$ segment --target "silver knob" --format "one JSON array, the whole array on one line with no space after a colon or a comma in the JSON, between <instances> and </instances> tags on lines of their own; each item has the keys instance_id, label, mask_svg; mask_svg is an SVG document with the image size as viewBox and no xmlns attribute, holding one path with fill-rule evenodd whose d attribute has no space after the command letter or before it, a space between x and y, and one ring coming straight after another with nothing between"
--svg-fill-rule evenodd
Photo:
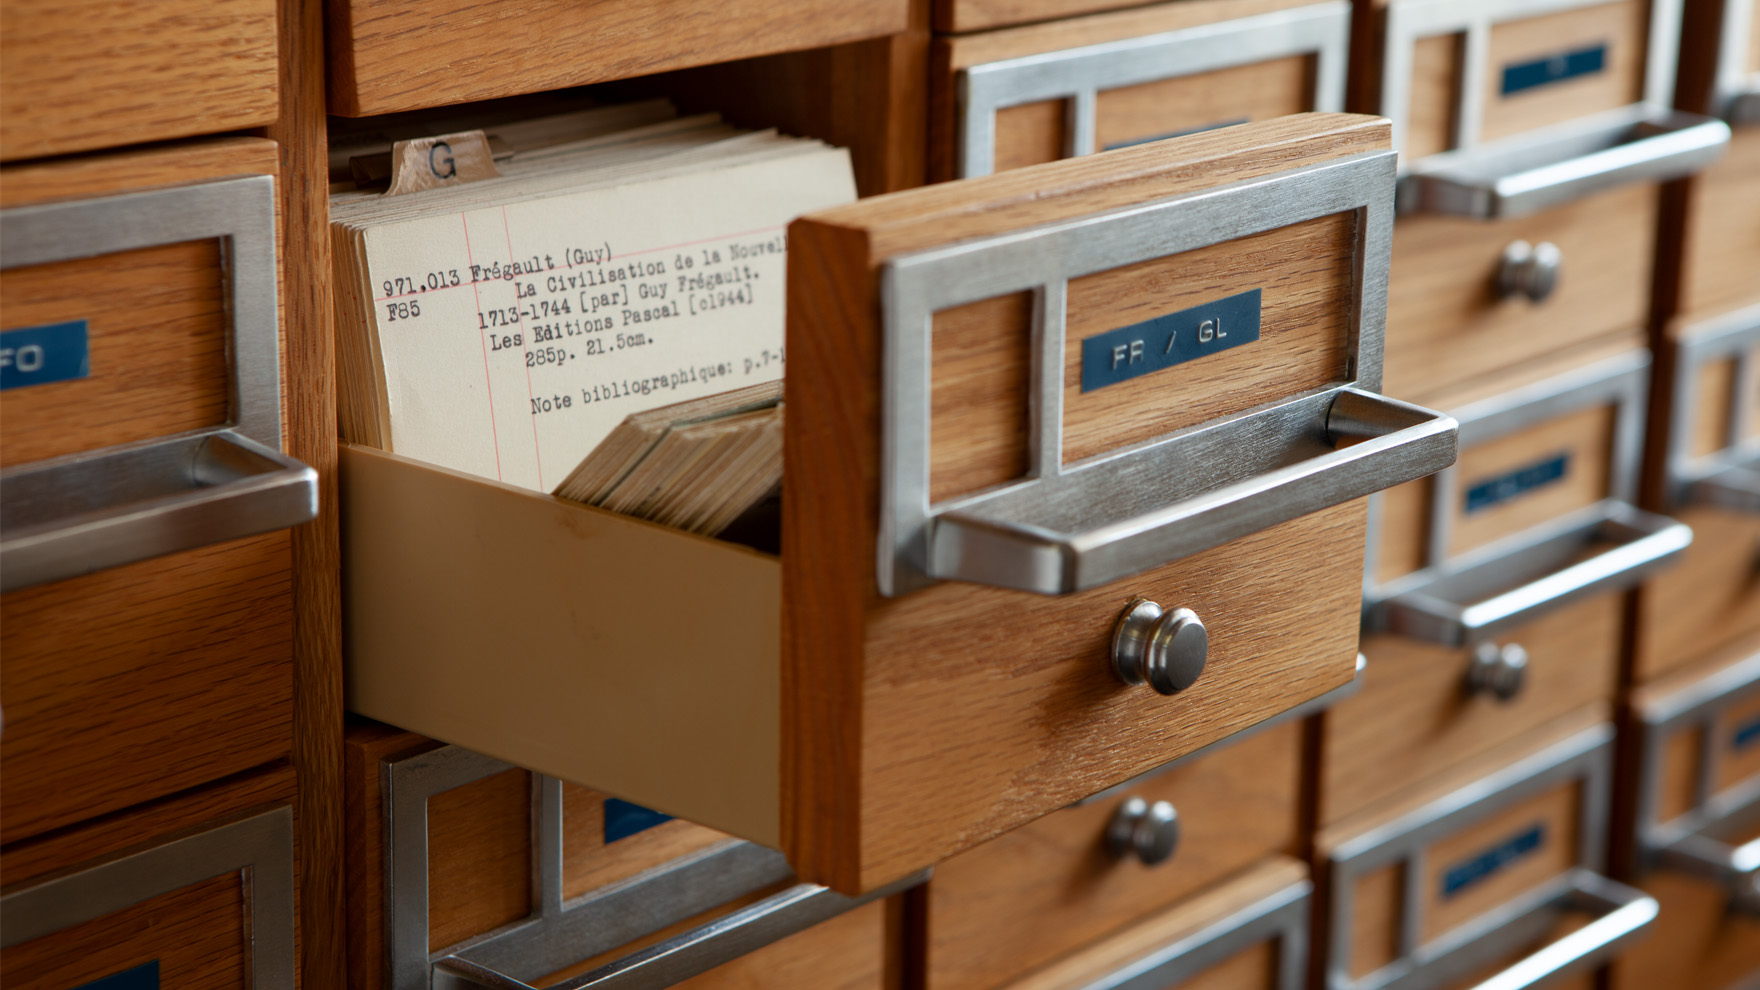
<instances>
[{"instance_id":1,"label":"silver knob","mask_svg":"<svg viewBox=\"0 0 1760 990\"><path fill-rule=\"evenodd\" d=\"M1563 252L1552 242L1542 242L1536 246L1524 240L1517 240L1507 246L1502 255L1498 278L1499 297L1506 299L1522 294L1535 303L1543 302L1553 293L1559 280Z\"/></svg>"},{"instance_id":2,"label":"silver knob","mask_svg":"<svg viewBox=\"0 0 1760 990\"><path fill-rule=\"evenodd\" d=\"M1174 855L1179 844L1180 828L1177 811L1170 802L1160 801L1151 804L1141 797L1129 797L1117 810L1108 826L1106 836L1108 847L1114 856L1120 859L1133 856L1145 865L1152 866L1166 861Z\"/></svg>"},{"instance_id":3,"label":"silver knob","mask_svg":"<svg viewBox=\"0 0 1760 990\"><path fill-rule=\"evenodd\" d=\"M1137 597L1130 602L1115 623L1112 640L1112 661L1117 676L1127 684L1138 685L1146 683L1160 694L1171 695L1191 686L1202 673L1207 658L1208 638L1204 624L1192 610L1183 608L1164 611L1158 603Z\"/></svg>"},{"instance_id":4,"label":"silver knob","mask_svg":"<svg viewBox=\"0 0 1760 990\"><path fill-rule=\"evenodd\" d=\"M1524 687L1529 655L1521 645L1512 643L1502 646L1488 642L1476 646L1467 674L1467 688L1470 693L1487 692L1500 701L1508 702L1518 696Z\"/></svg>"}]
</instances>

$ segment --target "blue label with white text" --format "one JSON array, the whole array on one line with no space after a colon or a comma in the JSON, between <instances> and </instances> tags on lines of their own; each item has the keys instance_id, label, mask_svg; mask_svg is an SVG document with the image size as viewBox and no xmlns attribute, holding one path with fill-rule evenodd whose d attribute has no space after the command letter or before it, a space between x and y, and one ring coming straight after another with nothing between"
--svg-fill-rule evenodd
<instances>
[{"instance_id":1,"label":"blue label with white text","mask_svg":"<svg viewBox=\"0 0 1760 990\"><path fill-rule=\"evenodd\" d=\"M1760 716L1748 720L1740 724L1735 728L1733 741L1735 749L1742 749L1760 741Z\"/></svg>"},{"instance_id":2,"label":"blue label with white text","mask_svg":"<svg viewBox=\"0 0 1760 990\"><path fill-rule=\"evenodd\" d=\"M1543 824L1536 824L1475 856L1451 867L1443 875L1442 898L1450 898L1481 882L1515 862L1539 849L1544 843L1545 832Z\"/></svg>"},{"instance_id":3,"label":"blue label with white text","mask_svg":"<svg viewBox=\"0 0 1760 990\"><path fill-rule=\"evenodd\" d=\"M1258 340L1260 335L1262 290L1256 289L1089 337L1082 341L1082 389L1085 393Z\"/></svg>"},{"instance_id":4,"label":"blue label with white text","mask_svg":"<svg viewBox=\"0 0 1760 990\"><path fill-rule=\"evenodd\" d=\"M0 333L0 391L88 377L90 373L87 345L87 320L75 320L66 322L4 331Z\"/></svg>"},{"instance_id":5,"label":"blue label with white text","mask_svg":"<svg viewBox=\"0 0 1760 990\"><path fill-rule=\"evenodd\" d=\"M160 990L160 962L155 960L144 964L82 985L72 990Z\"/></svg>"},{"instance_id":6,"label":"blue label with white text","mask_svg":"<svg viewBox=\"0 0 1760 990\"><path fill-rule=\"evenodd\" d=\"M1512 471L1470 485L1465 494L1465 513L1471 514L1491 507L1563 479L1568 472L1569 454L1559 454L1531 464L1524 465Z\"/></svg>"},{"instance_id":7,"label":"blue label with white text","mask_svg":"<svg viewBox=\"0 0 1760 990\"><path fill-rule=\"evenodd\" d=\"M632 803L609 797L605 802L603 810L603 842L607 844L622 839L671 820L669 816Z\"/></svg>"},{"instance_id":8,"label":"blue label with white text","mask_svg":"<svg viewBox=\"0 0 1760 990\"><path fill-rule=\"evenodd\" d=\"M1535 88L1603 71L1606 67L1607 44L1602 44L1556 54L1540 59L1506 65L1502 72L1501 95L1505 96Z\"/></svg>"}]
</instances>

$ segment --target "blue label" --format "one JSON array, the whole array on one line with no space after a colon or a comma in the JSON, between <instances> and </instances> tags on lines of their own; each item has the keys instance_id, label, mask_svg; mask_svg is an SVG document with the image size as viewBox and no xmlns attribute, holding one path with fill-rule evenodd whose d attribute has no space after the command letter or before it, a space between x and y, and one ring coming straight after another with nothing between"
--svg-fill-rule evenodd
<instances>
[{"instance_id":1,"label":"blue label","mask_svg":"<svg viewBox=\"0 0 1760 990\"><path fill-rule=\"evenodd\" d=\"M1760 741L1760 717L1755 717L1737 726L1734 733L1734 748L1741 749Z\"/></svg>"},{"instance_id":2,"label":"blue label","mask_svg":"<svg viewBox=\"0 0 1760 990\"><path fill-rule=\"evenodd\" d=\"M1261 289L1253 290L1087 338L1082 343L1082 392L1088 392L1260 339Z\"/></svg>"},{"instance_id":3,"label":"blue label","mask_svg":"<svg viewBox=\"0 0 1760 990\"><path fill-rule=\"evenodd\" d=\"M158 960L153 961L82 985L72 990L160 990L160 965Z\"/></svg>"},{"instance_id":4,"label":"blue label","mask_svg":"<svg viewBox=\"0 0 1760 990\"><path fill-rule=\"evenodd\" d=\"M603 810L603 842L607 844L630 836L670 820L670 816L615 798L607 798Z\"/></svg>"},{"instance_id":5,"label":"blue label","mask_svg":"<svg viewBox=\"0 0 1760 990\"><path fill-rule=\"evenodd\" d=\"M76 320L67 322L5 331L0 333L0 390L4 390L88 377L90 372L87 345L87 320Z\"/></svg>"},{"instance_id":6,"label":"blue label","mask_svg":"<svg viewBox=\"0 0 1760 990\"><path fill-rule=\"evenodd\" d=\"M1536 463L1526 465L1515 470L1471 485L1465 493L1465 512L1471 514L1491 507L1536 489L1563 479L1568 471L1569 454L1559 454Z\"/></svg>"},{"instance_id":7,"label":"blue label","mask_svg":"<svg viewBox=\"0 0 1760 990\"><path fill-rule=\"evenodd\" d=\"M1442 893L1443 898L1450 898L1477 884L1516 861L1540 848L1544 841L1544 826L1536 825L1474 857L1449 868L1444 875Z\"/></svg>"},{"instance_id":8,"label":"blue label","mask_svg":"<svg viewBox=\"0 0 1760 990\"><path fill-rule=\"evenodd\" d=\"M1109 151L1205 132L1249 122L1249 118L1241 117L1145 137L1115 142L1106 145L1100 150Z\"/></svg>"},{"instance_id":9,"label":"blue label","mask_svg":"<svg viewBox=\"0 0 1760 990\"><path fill-rule=\"evenodd\" d=\"M1545 58L1504 66L1500 93L1504 96L1605 70L1607 45L1603 44L1554 55Z\"/></svg>"}]
</instances>

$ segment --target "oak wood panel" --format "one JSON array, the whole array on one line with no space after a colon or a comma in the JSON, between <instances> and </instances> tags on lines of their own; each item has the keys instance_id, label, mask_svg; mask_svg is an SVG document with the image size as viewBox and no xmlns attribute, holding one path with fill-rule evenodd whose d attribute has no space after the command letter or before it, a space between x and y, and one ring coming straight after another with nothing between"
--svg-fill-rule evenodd
<instances>
[{"instance_id":1,"label":"oak wood panel","mask_svg":"<svg viewBox=\"0 0 1760 990\"><path fill-rule=\"evenodd\" d=\"M171 146L142 149L48 162L11 164L0 171L0 208L198 182L246 174L275 174L278 170L278 146L275 142L259 138L232 137L198 140Z\"/></svg>"},{"instance_id":2,"label":"oak wood panel","mask_svg":"<svg viewBox=\"0 0 1760 990\"><path fill-rule=\"evenodd\" d=\"M9 390L0 396L0 467L224 424L231 420L226 298L220 241L201 240L0 271L0 293L7 301L0 331L86 319L90 377Z\"/></svg>"},{"instance_id":3,"label":"oak wood panel","mask_svg":"<svg viewBox=\"0 0 1760 990\"><path fill-rule=\"evenodd\" d=\"M1760 281L1754 274L1760 270L1760 126L1736 127L1727 155L1688 181L1684 236L1681 243L1681 273L1680 312L1696 315L1709 315L1760 300Z\"/></svg>"},{"instance_id":4,"label":"oak wood panel","mask_svg":"<svg viewBox=\"0 0 1760 990\"><path fill-rule=\"evenodd\" d=\"M1480 138L1487 141L1533 130L1642 101L1650 4L1640 0L1617 1L1495 24L1490 32ZM1603 70L1502 95L1502 75L1505 67L1554 57L1597 45L1607 46Z\"/></svg>"},{"instance_id":5,"label":"oak wood panel","mask_svg":"<svg viewBox=\"0 0 1760 990\"><path fill-rule=\"evenodd\" d=\"M1064 100L1048 100L1001 108L996 113L993 170L1000 172L1055 161L1065 157L1068 140L1068 103ZM956 175L951 165L940 178L949 179Z\"/></svg>"},{"instance_id":6,"label":"oak wood panel","mask_svg":"<svg viewBox=\"0 0 1760 990\"><path fill-rule=\"evenodd\" d=\"M1249 870L1213 885L1112 936L1077 951L1008 986L1007 990L1073 990L1093 983L1141 957L1306 879L1307 866L1284 856L1274 856L1255 865ZM1256 944L1179 984L1180 990L1252 990L1276 986L1272 976L1278 954L1292 949L1273 940Z\"/></svg>"},{"instance_id":7,"label":"oak wood panel","mask_svg":"<svg viewBox=\"0 0 1760 990\"><path fill-rule=\"evenodd\" d=\"M1348 380L1357 224L1353 214L1335 214L1286 227L1069 281L1064 374L1063 455L1066 464L1145 441L1178 429L1236 414L1269 401ZM1111 330L1254 289L1262 290L1260 340L1090 392L1082 391L1083 339Z\"/></svg>"},{"instance_id":8,"label":"oak wood panel","mask_svg":"<svg viewBox=\"0 0 1760 990\"><path fill-rule=\"evenodd\" d=\"M0 835L6 843L288 756L292 744L293 686L288 538L284 531L221 544L8 593L0 601L0 699L7 721L0 743Z\"/></svg>"},{"instance_id":9,"label":"oak wood panel","mask_svg":"<svg viewBox=\"0 0 1760 990\"><path fill-rule=\"evenodd\" d=\"M347 924L343 926L346 961L345 985L356 990L376 990L383 985L386 961L384 803L381 770L383 760L416 753L439 745L421 736L351 715L343 743L342 803L344 817L343 848L346 876L338 878L344 892Z\"/></svg>"},{"instance_id":10,"label":"oak wood panel","mask_svg":"<svg viewBox=\"0 0 1760 990\"><path fill-rule=\"evenodd\" d=\"M1546 791L1465 826L1427 847L1425 861L1428 873L1423 882L1424 940L1430 940L1564 873L1579 861L1580 787L1575 781ZM1446 896L1443 889L1447 873L1535 828L1541 829L1538 846L1505 862L1494 871Z\"/></svg>"},{"instance_id":11,"label":"oak wood panel","mask_svg":"<svg viewBox=\"0 0 1760 990\"><path fill-rule=\"evenodd\" d=\"M1591 407L1548 420L1500 438L1463 448L1456 466L1463 494L1454 507L1452 540L1448 552L1458 554L1601 501L1610 495L1610 474L1617 409L1611 405ZM1562 478L1530 489L1518 496L1469 514L1465 507L1465 493L1475 486L1536 463L1562 456L1567 460Z\"/></svg>"},{"instance_id":12,"label":"oak wood panel","mask_svg":"<svg viewBox=\"0 0 1760 990\"><path fill-rule=\"evenodd\" d=\"M1399 958L1399 929L1405 880L1405 864L1393 863L1363 875L1357 879L1353 893L1351 914L1347 920L1351 927L1349 971L1354 977L1363 978Z\"/></svg>"},{"instance_id":13,"label":"oak wood panel","mask_svg":"<svg viewBox=\"0 0 1760 990\"><path fill-rule=\"evenodd\" d=\"M531 774L521 769L511 769L429 797L427 804L427 823L429 914L429 951L435 951L527 916L532 906L532 873Z\"/></svg>"},{"instance_id":14,"label":"oak wood panel","mask_svg":"<svg viewBox=\"0 0 1760 990\"><path fill-rule=\"evenodd\" d=\"M1632 185L1603 192L1524 217L1492 223L1444 216L1413 216L1396 222L1388 304L1384 390L1418 402L1438 391L1504 372L1587 342L1619 339L1628 346L1640 346L1647 307L1657 190L1653 185ZM1544 303L1496 298L1496 284L1501 255L1507 244L1519 239L1557 244L1564 258L1557 288Z\"/></svg>"},{"instance_id":15,"label":"oak wood panel","mask_svg":"<svg viewBox=\"0 0 1760 990\"><path fill-rule=\"evenodd\" d=\"M1266 531L1110 588L1054 599L949 583L888 601L878 598L872 563L878 513L879 353L875 267L898 253L990 233L998 233L1387 146L1385 123L1341 115L1303 115L1126 150L873 199L806 217L792 225L788 344L798 363L785 385L799 425L785 437L787 462L813 468L785 473L784 545L815 548L784 567L783 696L783 847L802 876L849 891L884 882L1141 771L1350 678L1354 662L1361 505L1346 506ZM1104 668L1104 639L1117 610L1133 592L1191 603L1212 629L1211 667L1194 689L1162 702L1124 691ZM949 701L970 699L969 713L948 719Z\"/></svg>"},{"instance_id":16,"label":"oak wood panel","mask_svg":"<svg viewBox=\"0 0 1760 990\"><path fill-rule=\"evenodd\" d=\"M1273 118L1314 109L1314 56L1299 55L1103 91L1097 96L1096 143L1100 150L1236 123Z\"/></svg>"},{"instance_id":17,"label":"oak wood panel","mask_svg":"<svg viewBox=\"0 0 1760 990\"><path fill-rule=\"evenodd\" d=\"M1429 537L1429 509L1435 486L1433 478L1427 477L1385 490L1380 496L1374 523L1371 569L1371 580L1385 582L1425 567Z\"/></svg>"},{"instance_id":18,"label":"oak wood panel","mask_svg":"<svg viewBox=\"0 0 1760 990\"><path fill-rule=\"evenodd\" d=\"M1713 786L1720 792L1760 776L1760 748L1751 737L1741 743L1737 742L1738 734L1752 735L1753 727L1760 718L1760 692L1731 706L1721 714L1713 730L1715 738L1721 743L1716 777Z\"/></svg>"},{"instance_id":19,"label":"oak wood panel","mask_svg":"<svg viewBox=\"0 0 1760 990\"><path fill-rule=\"evenodd\" d=\"M1696 808L1697 776L1701 769L1700 753L1703 742L1703 731L1697 728L1689 727L1670 734L1663 744L1661 773L1662 779L1657 793L1656 820L1662 822L1670 821Z\"/></svg>"},{"instance_id":20,"label":"oak wood panel","mask_svg":"<svg viewBox=\"0 0 1760 990\"><path fill-rule=\"evenodd\" d=\"M268 123L276 118L278 93L275 0L210 0L180 3L145 0L9 0L0 15L0 158L15 160L234 130Z\"/></svg>"},{"instance_id":21,"label":"oak wood panel","mask_svg":"<svg viewBox=\"0 0 1760 990\"><path fill-rule=\"evenodd\" d=\"M1460 34L1443 34L1416 40L1413 52L1413 72L1407 93L1408 111L1402 155L1407 162L1454 148L1459 115L1462 60L1464 56L1465 36Z\"/></svg>"},{"instance_id":22,"label":"oak wood panel","mask_svg":"<svg viewBox=\"0 0 1760 990\"><path fill-rule=\"evenodd\" d=\"M572 898L625 879L653 867L730 838L724 833L680 819L667 821L608 843L604 842L604 808L607 797L586 787L563 783L564 820L562 889L564 898Z\"/></svg>"},{"instance_id":23,"label":"oak wood panel","mask_svg":"<svg viewBox=\"0 0 1760 990\"><path fill-rule=\"evenodd\" d=\"M1320 822L1331 823L1370 807L1439 772L1463 764L1505 740L1557 720L1598 701L1611 699L1617 678L1622 638L1623 596L1605 593L1555 610L1499 637L1499 643L1520 643L1530 656L1525 685L1517 697L1504 703L1484 694L1469 695L1463 686L1473 650L1444 648L1389 634L1366 637L1361 647L1368 662L1360 690L1322 715L1323 743L1320 783Z\"/></svg>"},{"instance_id":24,"label":"oak wood panel","mask_svg":"<svg viewBox=\"0 0 1760 990\"><path fill-rule=\"evenodd\" d=\"M1130 6L1125 0L946 0L935 4L935 30L942 32L961 32L1055 20ZM1164 9L1179 6L1218 8L1227 5L1242 12L1237 17L1267 9L1281 9L1306 5L1314 0L1199 0L1186 4L1164 3L1158 6ZM1142 11L1121 11L1114 16L1122 17ZM1194 16L1218 18L1213 15L1194 12Z\"/></svg>"},{"instance_id":25,"label":"oak wood panel","mask_svg":"<svg viewBox=\"0 0 1760 990\"><path fill-rule=\"evenodd\" d=\"M1643 877L1639 886L1658 900L1660 909L1651 934L1621 954L1611 968L1611 990L1649 990L1660 987L1688 987L1729 990L1760 977L1760 918L1730 910L1726 893L1708 880L1668 870L1656 870ZM1738 842L1760 838L1760 829L1731 837Z\"/></svg>"},{"instance_id":26,"label":"oak wood panel","mask_svg":"<svg viewBox=\"0 0 1760 990\"><path fill-rule=\"evenodd\" d=\"M1634 679L1640 683L1699 661L1719 649L1760 633L1760 518L1747 514L1711 508L1686 508L1674 514L1693 529L1694 540L1675 565L1655 575L1639 587Z\"/></svg>"},{"instance_id":27,"label":"oak wood panel","mask_svg":"<svg viewBox=\"0 0 1760 990\"><path fill-rule=\"evenodd\" d=\"M935 503L1025 476L1029 470L1028 425L1034 293L1022 291L936 312L932 318L930 376L930 503Z\"/></svg>"},{"instance_id":28,"label":"oak wood panel","mask_svg":"<svg viewBox=\"0 0 1760 990\"><path fill-rule=\"evenodd\" d=\"M1724 360L1708 361L1701 367L1697 381L1693 384L1692 425L1689 441L1689 452L1695 458L1702 458L1716 453L1729 446L1728 423L1737 387L1738 363L1734 357Z\"/></svg>"},{"instance_id":29,"label":"oak wood panel","mask_svg":"<svg viewBox=\"0 0 1760 990\"><path fill-rule=\"evenodd\" d=\"M332 113L357 116L465 102L614 80L729 60L839 44L900 32L908 27L907 0L864 0L854 3L825 0L790 0L786 3L710 7L694 0L567 2L563 0L528 0L518 3L448 0L442 2L331 0L328 5L329 103Z\"/></svg>"},{"instance_id":30,"label":"oak wood panel","mask_svg":"<svg viewBox=\"0 0 1760 990\"><path fill-rule=\"evenodd\" d=\"M1002 985L1276 853L1297 852L1300 726L1293 723L1269 730L1151 778L1115 797L1057 812L939 864L929 884L928 990L976 990ZM1179 814L1180 843L1172 859L1152 867L1112 857L1105 840L1107 824L1127 797L1171 802Z\"/></svg>"}]
</instances>

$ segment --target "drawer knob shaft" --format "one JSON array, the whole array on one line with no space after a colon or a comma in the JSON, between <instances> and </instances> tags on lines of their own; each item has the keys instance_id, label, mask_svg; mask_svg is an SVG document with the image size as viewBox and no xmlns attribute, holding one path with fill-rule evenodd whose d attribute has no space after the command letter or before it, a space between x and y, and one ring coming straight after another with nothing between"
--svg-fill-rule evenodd
<instances>
[{"instance_id":1,"label":"drawer knob shaft","mask_svg":"<svg viewBox=\"0 0 1760 990\"><path fill-rule=\"evenodd\" d=\"M1470 693L1491 693L1497 700L1507 702L1517 697L1524 687L1528 663L1528 654L1522 646L1513 643L1501 646L1486 641L1476 647L1467 676L1467 686Z\"/></svg>"},{"instance_id":2,"label":"drawer knob shaft","mask_svg":"<svg viewBox=\"0 0 1760 990\"><path fill-rule=\"evenodd\" d=\"M1117 810L1108 826L1106 837L1108 846L1114 856L1121 859L1133 856L1146 866L1156 865L1172 858L1179 844L1180 828L1177 810L1166 800L1151 804L1141 797L1129 797Z\"/></svg>"},{"instance_id":3,"label":"drawer knob shaft","mask_svg":"<svg viewBox=\"0 0 1760 990\"><path fill-rule=\"evenodd\" d=\"M1155 602L1137 597L1129 603L1115 624L1112 640L1112 661L1117 676L1129 685L1147 684L1160 694L1171 695L1191 686L1202 673L1207 658L1208 634L1202 622L1191 609L1179 608L1165 611Z\"/></svg>"},{"instance_id":4,"label":"drawer knob shaft","mask_svg":"<svg viewBox=\"0 0 1760 990\"><path fill-rule=\"evenodd\" d=\"M1520 295L1535 303L1543 302L1553 293L1559 279L1563 252L1552 242L1542 242L1536 246L1524 240L1517 240L1507 246L1502 256L1499 272L1498 287L1500 298L1508 299Z\"/></svg>"}]
</instances>

